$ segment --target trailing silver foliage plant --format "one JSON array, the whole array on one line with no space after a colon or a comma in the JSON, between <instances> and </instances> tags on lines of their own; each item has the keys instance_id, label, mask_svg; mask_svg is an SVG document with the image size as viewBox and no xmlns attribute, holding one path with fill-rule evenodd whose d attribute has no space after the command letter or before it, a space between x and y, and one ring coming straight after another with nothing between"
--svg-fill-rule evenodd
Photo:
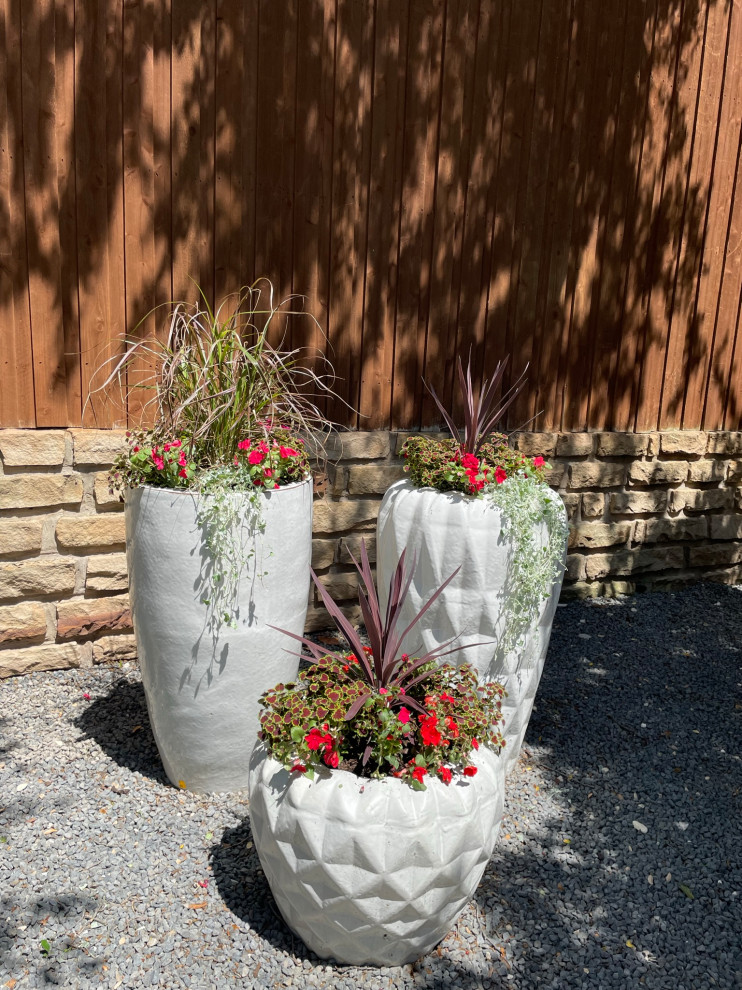
<instances>
[{"instance_id":1,"label":"trailing silver foliage plant","mask_svg":"<svg viewBox=\"0 0 742 990\"><path fill-rule=\"evenodd\" d=\"M528 475L527 470L518 470L500 484L492 483L484 488L484 497L500 512L503 532L513 543L513 560L507 588L508 606L503 633L498 644L498 653L503 657L523 644L526 633L535 615L539 613L543 601L549 598L553 584L564 567L563 556L568 527L560 502L554 499L548 485ZM545 522L549 539L543 547L536 542L535 532Z\"/></svg>"}]
</instances>

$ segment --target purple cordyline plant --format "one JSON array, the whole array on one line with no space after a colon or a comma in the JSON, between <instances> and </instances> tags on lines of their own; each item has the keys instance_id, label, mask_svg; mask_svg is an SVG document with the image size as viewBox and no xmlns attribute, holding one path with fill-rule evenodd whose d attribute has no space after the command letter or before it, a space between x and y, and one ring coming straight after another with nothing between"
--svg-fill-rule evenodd
<instances>
[{"instance_id":1,"label":"purple cordyline plant","mask_svg":"<svg viewBox=\"0 0 742 990\"><path fill-rule=\"evenodd\" d=\"M509 355L498 362L491 380L484 379L477 402L475 403L471 372L471 351L466 372L464 373L461 357L457 360L459 385L464 401L464 430L463 437L432 386L423 382L432 396L462 454L470 453L477 456L483 443L510 406L525 385L528 364L520 377L493 408L495 397L509 360Z\"/></svg>"},{"instance_id":2,"label":"purple cordyline plant","mask_svg":"<svg viewBox=\"0 0 742 990\"><path fill-rule=\"evenodd\" d=\"M424 715L426 709L406 692L427 677L427 673L415 675L419 668L444 656L457 652L465 647L448 648L456 639L451 640L413 659L399 652L405 637L418 623L459 571L459 567L438 587L401 633L397 630L402 608L413 578L416 562L414 553L410 566L406 562L406 550L402 552L391 581L386 612L382 615L364 540L361 540L360 564L350 555L360 579L358 592L360 606L369 641L369 648L365 649L357 632L319 580L314 570L310 569L312 578L330 615L358 660L358 666L354 665L358 678L364 680L368 688L354 700L345 715L346 722L352 720L371 695L394 688L402 689L404 693L404 704ZM345 654L321 648L307 638L284 630L280 630L303 644L316 661L329 655L342 661Z\"/></svg>"}]
</instances>

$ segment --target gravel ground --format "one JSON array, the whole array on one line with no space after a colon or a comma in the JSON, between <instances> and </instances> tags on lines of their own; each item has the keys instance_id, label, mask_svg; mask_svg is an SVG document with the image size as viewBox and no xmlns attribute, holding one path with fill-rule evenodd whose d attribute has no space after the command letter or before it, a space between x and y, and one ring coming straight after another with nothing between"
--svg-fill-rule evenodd
<instances>
[{"instance_id":1,"label":"gravel ground","mask_svg":"<svg viewBox=\"0 0 742 990\"><path fill-rule=\"evenodd\" d=\"M253 848L245 800L238 796L204 799L170 788L159 765L137 670L133 665L31 675L0 683L0 987L212 987L463 988L664 988L674 990L742 988L742 597L738 589L704 584L681 592L563 605L558 610L547 664L521 760L509 779L502 837L473 901L440 947L411 967L378 970L326 965L307 951L278 917Z\"/></svg>"}]
</instances>

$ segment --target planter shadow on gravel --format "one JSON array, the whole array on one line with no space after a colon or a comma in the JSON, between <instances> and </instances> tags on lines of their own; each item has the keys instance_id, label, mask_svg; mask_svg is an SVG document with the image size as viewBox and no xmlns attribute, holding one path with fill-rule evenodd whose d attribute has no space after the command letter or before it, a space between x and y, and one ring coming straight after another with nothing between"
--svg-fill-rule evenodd
<instances>
[{"instance_id":1,"label":"planter shadow on gravel","mask_svg":"<svg viewBox=\"0 0 742 990\"><path fill-rule=\"evenodd\" d=\"M493 937L512 948L513 975L526 986L559 987L742 987L742 751L742 591L717 585L705 585L692 593L656 593L628 599L570 604L558 610L551 646L516 781L519 821L508 819L476 900L489 916Z\"/></svg>"},{"instance_id":2,"label":"planter shadow on gravel","mask_svg":"<svg viewBox=\"0 0 742 990\"><path fill-rule=\"evenodd\" d=\"M138 773L168 787L171 785L162 766L150 725L144 689L140 681L131 681L123 677L114 682L106 695L90 704L73 723L87 738L93 739L110 758L121 767Z\"/></svg>"}]
</instances>

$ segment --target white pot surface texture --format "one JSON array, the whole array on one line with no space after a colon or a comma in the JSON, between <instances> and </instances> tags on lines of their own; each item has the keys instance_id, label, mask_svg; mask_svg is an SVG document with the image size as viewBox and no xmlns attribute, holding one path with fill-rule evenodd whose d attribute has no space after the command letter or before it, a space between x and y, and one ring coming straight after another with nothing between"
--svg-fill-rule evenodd
<instances>
[{"instance_id":1,"label":"white pot surface texture","mask_svg":"<svg viewBox=\"0 0 742 990\"><path fill-rule=\"evenodd\" d=\"M203 600L211 595L209 578L215 564L204 542L204 530L197 520L198 497L192 493L143 486L127 493L126 527L131 606L142 675L152 729L168 778L176 785L202 794L234 791L247 788L249 761L259 727L259 697L270 687L296 678L298 665L290 638L268 627L268 623L298 634L303 633L308 602L312 525L312 479L260 494L263 532L251 522L243 522L239 537L249 556L241 574L235 607L236 629L215 620L215 607ZM247 520L256 518L245 495L231 496L245 503Z\"/></svg>"},{"instance_id":2,"label":"white pot surface texture","mask_svg":"<svg viewBox=\"0 0 742 990\"><path fill-rule=\"evenodd\" d=\"M502 531L500 512L488 500L452 492L441 493L431 488L416 488L408 479L393 484L384 495L377 522L377 567L379 594L382 609L386 608L390 581L402 550L418 554L415 575L400 618L402 629L459 564L462 568L402 644L406 652L413 656L458 637L455 645L476 644L443 660L458 663L471 662L481 679L501 682L509 695L502 702L506 747L502 754L507 771L517 760L542 672L563 575L559 575L517 647L503 656L497 645L503 637L508 610L509 580L514 557L513 544ZM538 526L533 536L540 547L549 539L545 521ZM555 492L552 496L565 512L559 496Z\"/></svg>"},{"instance_id":3,"label":"white pot surface texture","mask_svg":"<svg viewBox=\"0 0 742 990\"><path fill-rule=\"evenodd\" d=\"M344 770L319 771L313 780L287 771L259 745L252 754L249 797L251 824L259 858L274 897L288 925L318 956L356 965L396 966L413 961L430 950L445 936L473 894L492 854L503 812L504 780L498 756L481 747L471 760L479 769L478 775L447 785L437 779L426 778L426 791L416 791L399 779L364 780Z\"/></svg>"}]
</instances>

